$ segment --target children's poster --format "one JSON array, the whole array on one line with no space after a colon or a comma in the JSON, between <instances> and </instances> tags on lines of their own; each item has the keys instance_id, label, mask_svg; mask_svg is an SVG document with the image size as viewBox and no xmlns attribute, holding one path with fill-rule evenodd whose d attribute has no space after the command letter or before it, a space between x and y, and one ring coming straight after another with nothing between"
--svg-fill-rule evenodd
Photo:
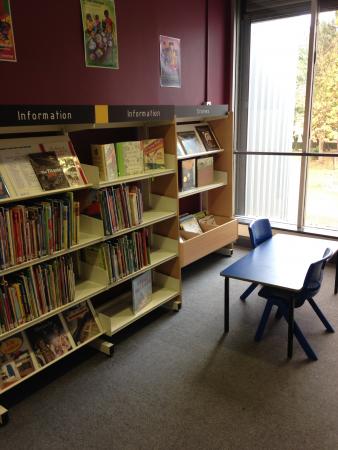
<instances>
[{"instance_id":1,"label":"children's poster","mask_svg":"<svg viewBox=\"0 0 338 450\"><path fill-rule=\"evenodd\" d=\"M9 61L16 62L16 55L14 39L13 26L11 13L10 8L10 0L0 0L0 61Z\"/></svg>"},{"instance_id":2,"label":"children's poster","mask_svg":"<svg viewBox=\"0 0 338 450\"><path fill-rule=\"evenodd\" d=\"M113 0L80 0L81 4L84 40L86 66L90 67L118 69L118 53L117 34L115 4Z\"/></svg>"},{"instance_id":3,"label":"children's poster","mask_svg":"<svg viewBox=\"0 0 338 450\"><path fill-rule=\"evenodd\" d=\"M181 60L180 39L160 35L160 87L181 87Z\"/></svg>"}]
</instances>

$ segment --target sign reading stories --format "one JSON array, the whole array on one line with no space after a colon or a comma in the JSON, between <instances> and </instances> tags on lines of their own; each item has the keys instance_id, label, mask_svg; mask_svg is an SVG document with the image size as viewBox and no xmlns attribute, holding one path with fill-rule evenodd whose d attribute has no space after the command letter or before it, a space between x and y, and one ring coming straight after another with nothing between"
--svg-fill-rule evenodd
<instances>
[{"instance_id":1,"label":"sign reading stories","mask_svg":"<svg viewBox=\"0 0 338 450\"><path fill-rule=\"evenodd\" d=\"M11 126L64 124L95 123L95 115L94 106L86 105L64 106L54 105L8 105L6 106L0 106L0 126Z\"/></svg>"},{"instance_id":2,"label":"sign reading stories","mask_svg":"<svg viewBox=\"0 0 338 450\"><path fill-rule=\"evenodd\" d=\"M193 106L183 105L181 106L175 106L175 113L177 117L202 117L223 116L228 113L228 105L203 105Z\"/></svg>"}]
</instances>

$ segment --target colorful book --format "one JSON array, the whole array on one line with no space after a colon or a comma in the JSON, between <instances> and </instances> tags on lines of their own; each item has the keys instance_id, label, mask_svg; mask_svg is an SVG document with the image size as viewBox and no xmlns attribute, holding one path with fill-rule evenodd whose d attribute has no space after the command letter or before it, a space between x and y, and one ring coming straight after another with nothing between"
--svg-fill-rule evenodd
<instances>
[{"instance_id":1,"label":"colorful book","mask_svg":"<svg viewBox=\"0 0 338 450\"><path fill-rule=\"evenodd\" d=\"M32 357L30 348L24 333L19 333L0 342L0 392L9 386L26 377L36 370Z\"/></svg>"},{"instance_id":2,"label":"colorful book","mask_svg":"<svg viewBox=\"0 0 338 450\"><path fill-rule=\"evenodd\" d=\"M164 139L160 138L158 139L148 139L142 141L144 161L144 170L145 172L156 169L164 169L165 167L164 143Z\"/></svg>"},{"instance_id":3,"label":"colorful book","mask_svg":"<svg viewBox=\"0 0 338 450\"><path fill-rule=\"evenodd\" d=\"M115 144L117 164L118 168L118 172L119 176L127 176L131 175L142 174L144 171L143 154L142 145L140 141L131 141L127 142L120 142Z\"/></svg>"},{"instance_id":4,"label":"colorful book","mask_svg":"<svg viewBox=\"0 0 338 450\"><path fill-rule=\"evenodd\" d=\"M191 214L184 217L184 219L180 221L180 228L185 231L200 234L204 233L200 226L198 221L195 216Z\"/></svg>"},{"instance_id":5,"label":"colorful book","mask_svg":"<svg viewBox=\"0 0 338 450\"><path fill-rule=\"evenodd\" d=\"M195 128L204 146L207 151L218 150L220 149L220 146L215 136L208 124L203 124L201 125L196 125Z\"/></svg>"},{"instance_id":6,"label":"colorful book","mask_svg":"<svg viewBox=\"0 0 338 450\"><path fill-rule=\"evenodd\" d=\"M100 334L100 329L96 320L93 312L87 303L83 302L68 309L63 313L67 326L71 334L76 345L79 345L91 339Z\"/></svg>"},{"instance_id":7,"label":"colorful book","mask_svg":"<svg viewBox=\"0 0 338 450\"><path fill-rule=\"evenodd\" d=\"M0 174L0 199L8 198L9 196L9 192L7 186L1 173Z\"/></svg>"},{"instance_id":8,"label":"colorful book","mask_svg":"<svg viewBox=\"0 0 338 450\"><path fill-rule=\"evenodd\" d=\"M196 162L197 182L197 186L204 186L210 184L212 184L214 180L214 160L212 156L205 158L198 158Z\"/></svg>"},{"instance_id":9,"label":"colorful book","mask_svg":"<svg viewBox=\"0 0 338 450\"><path fill-rule=\"evenodd\" d=\"M195 130L191 130L187 131L178 131L177 134L179 140L186 154L186 155L190 155L202 153L206 151L205 149L198 138L197 134L196 134Z\"/></svg>"},{"instance_id":10,"label":"colorful book","mask_svg":"<svg viewBox=\"0 0 338 450\"><path fill-rule=\"evenodd\" d=\"M72 349L72 346L68 336L67 337L67 332L61 321L60 317L54 316L43 322L28 329L27 332L28 339L38 362L41 367L51 362L60 357Z\"/></svg>"},{"instance_id":11,"label":"colorful book","mask_svg":"<svg viewBox=\"0 0 338 450\"><path fill-rule=\"evenodd\" d=\"M43 190L47 191L50 190L60 189L70 187L68 182L55 152L51 151L49 152L33 153L28 155L32 166Z\"/></svg>"},{"instance_id":12,"label":"colorful book","mask_svg":"<svg viewBox=\"0 0 338 450\"><path fill-rule=\"evenodd\" d=\"M151 300L152 292L152 274L150 270L136 277L132 281L132 300L133 310L134 314L135 314L145 307Z\"/></svg>"},{"instance_id":13,"label":"colorful book","mask_svg":"<svg viewBox=\"0 0 338 450\"><path fill-rule=\"evenodd\" d=\"M180 187L181 191L186 191L192 189L196 186L196 167L195 160L193 157L192 159L188 159L180 161Z\"/></svg>"},{"instance_id":14,"label":"colorful book","mask_svg":"<svg viewBox=\"0 0 338 450\"><path fill-rule=\"evenodd\" d=\"M99 177L101 181L108 181L116 179L118 176L116 157L115 151L115 147L113 143L107 144L91 144L91 151L92 161L93 165L97 166L99 170Z\"/></svg>"}]
</instances>

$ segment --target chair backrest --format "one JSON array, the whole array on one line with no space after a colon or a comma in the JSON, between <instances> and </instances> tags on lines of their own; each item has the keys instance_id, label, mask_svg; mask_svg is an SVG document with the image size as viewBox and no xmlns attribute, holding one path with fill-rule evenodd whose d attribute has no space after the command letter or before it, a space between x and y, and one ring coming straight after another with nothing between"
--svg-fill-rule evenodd
<instances>
[{"instance_id":1,"label":"chair backrest","mask_svg":"<svg viewBox=\"0 0 338 450\"><path fill-rule=\"evenodd\" d=\"M261 218L253 221L249 224L249 231L251 243L252 247L255 248L256 247L268 239L272 237L272 231L269 219L265 218Z\"/></svg>"},{"instance_id":2,"label":"chair backrest","mask_svg":"<svg viewBox=\"0 0 338 450\"><path fill-rule=\"evenodd\" d=\"M305 278L302 290L298 293L297 297L305 299L313 296L317 294L320 289L323 277L323 273L325 265L328 259L332 257L333 253L331 249L327 248L324 253L322 258L315 262L310 265Z\"/></svg>"}]
</instances>

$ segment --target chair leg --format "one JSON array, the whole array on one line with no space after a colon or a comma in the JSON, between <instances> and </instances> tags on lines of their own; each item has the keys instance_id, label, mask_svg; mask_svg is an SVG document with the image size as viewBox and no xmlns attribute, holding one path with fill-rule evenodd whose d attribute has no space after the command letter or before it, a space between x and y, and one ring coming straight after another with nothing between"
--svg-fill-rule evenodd
<instances>
[{"instance_id":1,"label":"chair leg","mask_svg":"<svg viewBox=\"0 0 338 450\"><path fill-rule=\"evenodd\" d=\"M314 361L318 359L315 353L305 337L298 326L296 322L294 322L294 333L299 343L308 357L309 359L314 360Z\"/></svg>"},{"instance_id":2,"label":"chair leg","mask_svg":"<svg viewBox=\"0 0 338 450\"><path fill-rule=\"evenodd\" d=\"M260 341L262 337L272 308L273 304L271 301L267 300L266 305L264 310L258 327L255 336L255 341Z\"/></svg>"},{"instance_id":3,"label":"chair leg","mask_svg":"<svg viewBox=\"0 0 338 450\"><path fill-rule=\"evenodd\" d=\"M240 297L241 300L245 300L258 285L258 283L252 283L243 293Z\"/></svg>"},{"instance_id":4,"label":"chair leg","mask_svg":"<svg viewBox=\"0 0 338 450\"><path fill-rule=\"evenodd\" d=\"M327 330L327 331L332 333L335 331L334 329L328 321L318 306L315 302L313 298L308 298L308 300L313 309L323 324Z\"/></svg>"}]
</instances>

